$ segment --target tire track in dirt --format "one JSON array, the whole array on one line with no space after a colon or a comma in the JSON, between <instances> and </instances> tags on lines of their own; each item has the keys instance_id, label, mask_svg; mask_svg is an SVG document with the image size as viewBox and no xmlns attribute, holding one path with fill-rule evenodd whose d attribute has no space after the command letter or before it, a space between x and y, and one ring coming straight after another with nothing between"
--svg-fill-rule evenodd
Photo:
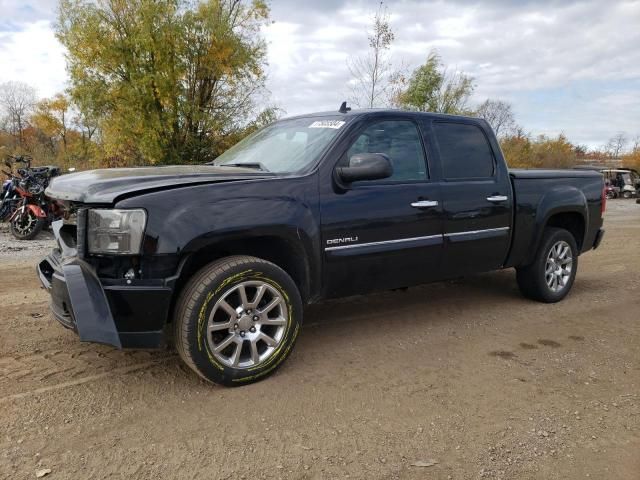
<instances>
[{"instance_id":1,"label":"tire track in dirt","mask_svg":"<svg viewBox=\"0 0 640 480\"><path fill-rule=\"evenodd\" d=\"M34 395L51 392L52 391L71 387L95 381L111 375L121 375L148 368L158 365L175 357L175 355L167 355L165 357L150 361L141 363L136 363L131 365L115 368L109 371L82 377L53 384L46 386L28 390L2 397L0 397L0 404ZM72 370L71 368L57 373L64 373Z\"/></svg>"},{"instance_id":2,"label":"tire track in dirt","mask_svg":"<svg viewBox=\"0 0 640 480\"><path fill-rule=\"evenodd\" d=\"M10 399L84 383L113 374L124 373L156 364L175 356L165 351L121 351L104 346L79 343L71 347L66 346L64 350L57 347L37 351L27 355L9 355L0 357L0 390L4 395L0 398L0 402Z\"/></svg>"}]
</instances>

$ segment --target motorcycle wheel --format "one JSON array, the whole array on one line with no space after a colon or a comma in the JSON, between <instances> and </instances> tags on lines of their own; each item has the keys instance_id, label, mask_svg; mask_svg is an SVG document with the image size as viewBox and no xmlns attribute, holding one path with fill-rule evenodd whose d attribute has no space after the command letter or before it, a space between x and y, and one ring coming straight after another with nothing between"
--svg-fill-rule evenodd
<instances>
[{"instance_id":1,"label":"motorcycle wheel","mask_svg":"<svg viewBox=\"0 0 640 480\"><path fill-rule=\"evenodd\" d=\"M14 237L19 240L30 240L36 237L44 227L46 222L46 218L37 217L32 210L27 210L26 214L18 215L12 220L10 228Z\"/></svg>"}]
</instances>

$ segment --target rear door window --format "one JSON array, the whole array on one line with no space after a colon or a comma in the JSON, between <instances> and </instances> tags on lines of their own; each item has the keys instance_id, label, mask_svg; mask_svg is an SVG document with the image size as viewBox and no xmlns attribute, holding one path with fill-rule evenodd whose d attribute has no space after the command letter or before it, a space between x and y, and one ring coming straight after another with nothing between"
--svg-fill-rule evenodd
<instances>
[{"instance_id":1,"label":"rear door window","mask_svg":"<svg viewBox=\"0 0 640 480\"><path fill-rule=\"evenodd\" d=\"M433 126L440 154L444 179L478 178L488 178L493 176L495 171L494 157L490 146L484 133L478 126L468 124L444 122L436 122Z\"/></svg>"}]
</instances>

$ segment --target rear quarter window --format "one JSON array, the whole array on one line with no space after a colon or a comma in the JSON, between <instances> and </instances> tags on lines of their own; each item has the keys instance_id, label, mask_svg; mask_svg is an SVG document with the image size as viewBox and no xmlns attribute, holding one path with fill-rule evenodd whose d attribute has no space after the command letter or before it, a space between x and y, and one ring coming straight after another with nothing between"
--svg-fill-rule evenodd
<instances>
[{"instance_id":1,"label":"rear quarter window","mask_svg":"<svg viewBox=\"0 0 640 480\"><path fill-rule=\"evenodd\" d=\"M435 122L434 127L435 137L439 149L444 179L479 178L488 178L493 176L495 171L495 163L493 153L484 133L477 125L443 122Z\"/></svg>"}]
</instances>

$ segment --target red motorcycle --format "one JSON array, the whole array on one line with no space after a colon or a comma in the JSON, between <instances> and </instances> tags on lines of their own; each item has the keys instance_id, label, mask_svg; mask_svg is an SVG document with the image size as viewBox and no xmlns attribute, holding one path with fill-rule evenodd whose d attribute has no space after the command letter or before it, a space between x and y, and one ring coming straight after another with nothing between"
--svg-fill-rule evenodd
<instances>
[{"instance_id":1,"label":"red motorcycle","mask_svg":"<svg viewBox=\"0 0 640 480\"><path fill-rule=\"evenodd\" d=\"M60 173L59 167L37 167L33 168L29 167L17 170L21 177L14 191L19 194L22 199L9 219L11 231L14 237L20 240L30 240L36 237L38 233L46 227L53 221L61 217L63 212L61 207L56 203L50 202L44 194L44 192L52 177Z\"/></svg>"}]
</instances>

